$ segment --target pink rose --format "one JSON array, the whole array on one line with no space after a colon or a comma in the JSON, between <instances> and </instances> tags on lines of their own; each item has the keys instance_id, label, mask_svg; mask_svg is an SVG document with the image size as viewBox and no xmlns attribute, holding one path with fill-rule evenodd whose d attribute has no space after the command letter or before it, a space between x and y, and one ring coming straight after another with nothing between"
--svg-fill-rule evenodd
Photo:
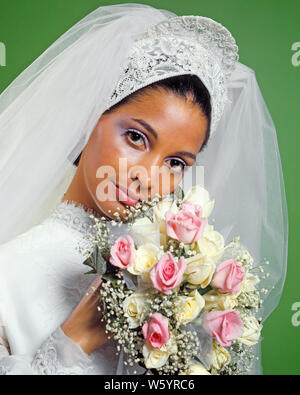
<instances>
[{"instance_id":1,"label":"pink rose","mask_svg":"<svg viewBox=\"0 0 300 395\"><path fill-rule=\"evenodd\" d=\"M205 331L218 341L221 346L227 347L231 345L233 339L240 337L243 333L243 322L239 315L238 310L228 310L220 311L217 310L206 313L203 319L203 327Z\"/></svg>"},{"instance_id":2,"label":"pink rose","mask_svg":"<svg viewBox=\"0 0 300 395\"><path fill-rule=\"evenodd\" d=\"M167 235L171 237L184 243L188 243L189 244L200 239L203 233L205 227L207 223L207 219L202 219L202 210L201 206L197 204L183 203L179 212L176 214L169 210L165 213L166 225L166 231Z\"/></svg>"},{"instance_id":3,"label":"pink rose","mask_svg":"<svg viewBox=\"0 0 300 395\"><path fill-rule=\"evenodd\" d=\"M176 262L174 258L171 253L165 253L160 259L150 272L150 277L152 281L154 287L165 294L170 294L172 289L179 285L182 280L183 274L186 268L186 263L183 257Z\"/></svg>"},{"instance_id":4,"label":"pink rose","mask_svg":"<svg viewBox=\"0 0 300 395\"><path fill-rule=\"evenodd\" d=\"M218 288L219 292L224 293L228 293L232 294L236 293L240 291L242 284L243 279L244 280L245 276L245 272L241 264L234 260L235 259L231 259L223 262L219 265L212 281L212 285L216 288Z\"/></svg>"},{"instance_id":5,"label":"pink rose","mask_svg":"<svg viewBox=\"0 0 300 395\"><path fill-rule=\"evenodd\" d=\"M112 265L125 269L134 262L135 256L135 249L134 242L131 236L127 235L126 237L119 237L112 246L110 252L111 255L109 260Z\"/></svg>"},{"instance_id":6,"label":"pink rose","mask_svg":"<svg viewBox=\"0 0 300 395\"><path fill-rule=\"evenodd\" d=\"M155 313L150 316L151 321L146 321L142 327L142 332L145 339L148 344L155 348L160 348L167 343L170 338L171 334L168 325L168 319L160 313Z\"/></svg>"}]
</instances>

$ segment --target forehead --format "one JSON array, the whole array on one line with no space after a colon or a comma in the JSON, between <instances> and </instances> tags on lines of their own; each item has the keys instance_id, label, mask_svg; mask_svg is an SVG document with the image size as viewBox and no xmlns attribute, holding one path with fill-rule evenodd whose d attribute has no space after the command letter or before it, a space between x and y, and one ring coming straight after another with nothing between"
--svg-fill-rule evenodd
<instances>
[{"instance_id":1,"label":"forehead","mask_svg":"<svg viewBox=\"0 0 300 395\"><path fill-rule=\"evenodd\" d=\"M189 148L192 152L197 153L200 149L205 137L207 126L207 120L198 104L193 103L189 98L185 98L163 89L149 89L139 96L133 101L125 104L119 107L117 112L120 116L128 118L137 118L146 121L158 133L158 139L162 142L167 141L175 145L185 144L185 148Z\"/></svg>"}]
</instances>

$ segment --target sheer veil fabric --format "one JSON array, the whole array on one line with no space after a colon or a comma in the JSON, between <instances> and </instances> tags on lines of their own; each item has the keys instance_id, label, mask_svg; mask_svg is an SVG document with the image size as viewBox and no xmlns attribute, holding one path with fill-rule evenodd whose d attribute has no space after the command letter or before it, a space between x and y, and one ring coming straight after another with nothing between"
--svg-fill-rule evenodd
<instances>
[{"instance_id":1,"label":"sheer veil fabric","mask_svg":"<svg viewBox=\"0 0 300 395\"><path fill-rule=\"evenodd\" d=\"M128 52L137 34L144 31L149 25L160 22L172 13L165 11L160 11L154 8L137 4L124 4L99 8L80 21L58 39L4 91L0 97L0 136L1 140L0 179L1 201L6 209L1 211L2 226L0 233L0 243L26 230L46 216L62 196L62 190L56 191L60 184L71 180L66 174L72 174L72 164L82 150L99 118L106 108L108 100L121 72L121 66L126 63Z\"/></svg>"},{"instance_id":2,"label":"sheer veil fabric","mask_svg":"<svg viewBox=\"0 0 300 395\"><path fill-rule=\"evenodd\" d=\"M84 147L101 114L107 109L111 96L125 65L135 38L151 26L177 16L173 12L135 3L99 7L68 30L17 78L7 88L0 96L0 223L0 244L4 243L26 231L46 218L61 200L75 172L73 163ZM254 71L236 60L234 68L226 80L226 96L225 107L206 148L199 156L197 163L204 167L205 184L216 204L212 215L215 220L215 229L226 235L226 243L238 235L259 264L265 257L270 261L269 270L271 274L265 286L274 288L267 296L264 304L263 319L267 317L278 304L284 283L287 263L287 242L288 230L287 209L283 177L275 127L260 91ZM192 168L184 184L202 183Z\"/></svg>"}]
</instances>

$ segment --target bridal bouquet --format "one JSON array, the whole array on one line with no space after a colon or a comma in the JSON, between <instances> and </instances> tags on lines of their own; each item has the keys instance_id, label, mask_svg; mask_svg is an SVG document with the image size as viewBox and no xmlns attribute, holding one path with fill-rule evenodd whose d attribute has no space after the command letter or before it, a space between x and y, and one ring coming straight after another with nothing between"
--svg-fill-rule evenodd
<instances>
[{"instance_id":1,"label":"bridal bouquet","mask_svg":"<svg viewBox=\"0 0 300 395\"><path fill-rule=\"evenodd\" d=\"M161 200L157 197L153 201L128 208L125 222L115 213L116 221L105 221L95 217L94 233L87 235L95 247L84 263L92 268L91 273L99 273L102 277L100 311L105 322L107 333L117 341L117 350L125 355L124 362L128 367L139 365L145 368L148 374L244 374L250 368L254 358L253 346L260 340L261 323L258 315L261 304L261 293L267 293L266 289L256 289L261 277L266 278L263 266L254 267L254 259L236 237L226 246L222 234L216 231L208 220L215 203L204 188L195 185L184 197L168 200Z\"/></svg>"}]
</instances>

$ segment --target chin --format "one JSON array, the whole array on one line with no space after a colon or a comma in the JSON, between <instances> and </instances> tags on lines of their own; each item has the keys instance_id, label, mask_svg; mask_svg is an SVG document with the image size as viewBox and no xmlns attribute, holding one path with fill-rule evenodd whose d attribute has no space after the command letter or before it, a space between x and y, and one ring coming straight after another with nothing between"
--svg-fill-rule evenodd
<instances>
[{"instance_id":1,"label":"chin","mask_svg":"<svg viewBox=\"0 0 300 395\"><path fill-rule=\"evenodd\" d=\"M112 215L116 212L120 213L119 214L122 219L124 215L123 212L126 208L122 203L117 201L111 202L106 201L102 203L97 200L96 199L96 203L98 208L101 215L106 217L110 219L116 219L114 215Z\"/></svg>"}]
</instances>

